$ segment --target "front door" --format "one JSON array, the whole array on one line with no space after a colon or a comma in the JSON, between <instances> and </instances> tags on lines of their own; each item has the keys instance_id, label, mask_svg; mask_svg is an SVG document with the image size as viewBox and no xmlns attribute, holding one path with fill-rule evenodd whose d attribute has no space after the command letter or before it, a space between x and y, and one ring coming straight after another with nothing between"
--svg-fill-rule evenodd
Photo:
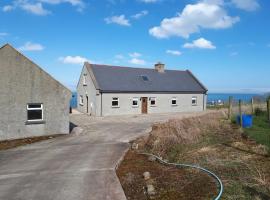
<instances>
[{"instance_id":1,"label":"front door","mask_svg":"<svg viewBox=\"0 0 270 200\"><path fill-rule=\"evenodd\" d=\"M147 104L148 100L147 102L147 97L143 97L140 99L142 99L141 103L142 101L141 109L142 107L142 112L143 114L147 114Z\"/></svg>"}]
</instances>

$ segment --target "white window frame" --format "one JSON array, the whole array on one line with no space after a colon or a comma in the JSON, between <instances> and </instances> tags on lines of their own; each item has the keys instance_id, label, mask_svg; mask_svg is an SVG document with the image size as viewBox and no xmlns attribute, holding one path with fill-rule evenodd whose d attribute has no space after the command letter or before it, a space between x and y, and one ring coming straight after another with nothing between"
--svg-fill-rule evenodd
<instances>
[{"instance_id":1,"label":"white window frame","mask_svg":"<svg viewBox=\"0 0 270 200\"><path fill-rule=\"evenodd\" d=\"M193 96L192 99L192 103L191 101L192 105L193 106L197 106L197 96ZM195 100L195 103L193 103L193 100Z\"/></svg>"},{"instance_id":2,"label":"white window frame","mask_svg":"<svg viewBox=\"0 0 270 200\"><path fill-rule=\"evenodd\" d=\"M172 97L171 100L171 105L173 106L177 106L178 105L177 102L177 97ZM173 105L173 101L176 101L175 105L174 103Z\"/></svg>"},{"instance_id":3,"label":"white window frame","mask_svg":"<svg viewBox=\"0 0 270 200\"><path fill-rule=\"evenodd\" d=\"M137 97L133 97L132 102L132 107L139 107L139 98ZM135 101L137 102L137 105L133 105L134 100Z\"/></svg>"},{"instance_id":4,"label":"white window frame","mask_svg":"<svg viewBox=\"0 0 270 200\"><path fill-rule=\"evenodd\" d=\"M79 102L79 103L82 107L84 104L83 99L83 95L80 95Z\"/></svg>"},{"instance_id":5,"label":"white window frame","mask_svg":"<svg viewBox=\"0 0 270 200\"><path fill-rule=\"evenodd\" d=\"M83 74L83 86L87 86L86 78L87 74Z\"/></svg>"},{"instance_id":6,"label":"white window frame","mask_svg":"<svg viewBox=\"0 0 270 200\"><path fill-rule=\"evenodd\" d=\"M156 100L158 98L154 97L150 97L149 99L151 108L152 107L155 107L157 103ZM153 101L154 99L155 104L152 104L151 101Z\"/></svg>"},{"instance_id":7,"label":"white window frame","mask_svg":"<svg viewBox=\"0 0 270 200\"><path fill-rule=\"evenodd\" d=\"M44 108L42 103L29 103L27 105L27 122L37 122L45 120L44 119L43 114L44 116L44 111L43 113L44 109L42 108ZM30 120L28 118L28 111L30 111L31 110L41 110L42 114L41 119L36 119L32 120L34 119ZM29 105L39 105L40 104L40 108L29 108Z\"/></svg>"},{"instance_id":8,"label":"white window frame","mask_svg":"<svg viewBox=\"0 0 270 200\"><path fill-rule=\"evenodd\" d=\"M113 108L119 108L120 107L119 98L120 97L112 97L112 101L111 106ZM113 102L117 102L117 106L116 104L114 107Z\"/></svg>"}]
</instances>

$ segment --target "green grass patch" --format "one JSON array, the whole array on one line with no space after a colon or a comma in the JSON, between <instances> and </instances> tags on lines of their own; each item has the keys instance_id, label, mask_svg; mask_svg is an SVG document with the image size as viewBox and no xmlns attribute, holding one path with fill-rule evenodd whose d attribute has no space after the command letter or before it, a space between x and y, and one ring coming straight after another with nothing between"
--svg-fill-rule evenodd
<instances>
[{"instance_id":1,"label":"green grass patch","mask_svg":"<svg viewBox=\"0 0 270 200\"><path fill-rule=\"evenodd\" d=\"M251 138L255 140L257 142L264 145L268 146L269 150L270 148L270 124L268 120L267 119L267 114L268 113L264 112L263 113L257 116L253 116L253 124L252 128L248 128L244 129L245 133Z\"/></svg>"}]
</instances>

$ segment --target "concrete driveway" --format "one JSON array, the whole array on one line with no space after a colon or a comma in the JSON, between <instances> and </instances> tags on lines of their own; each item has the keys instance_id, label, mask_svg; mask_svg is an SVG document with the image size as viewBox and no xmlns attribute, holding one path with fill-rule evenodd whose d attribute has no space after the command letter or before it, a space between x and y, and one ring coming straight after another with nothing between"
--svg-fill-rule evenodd
<instances>
[{"instance_id":1,"label":"concrete driveway","mask_svg":"<svg viewBox=\"0 0 270 200\"><path fill-rule=\"evenodd\" d=\"M198 114L186 113L179 114L148 115L95 118L80 114L76 115L71 115L71 121L84 129L83 133L78 136L71 135L53 139L5 151L0 151L0 199L7 200L122 200L126 199L123 191L115 172L115 168L122 157L129 147L128 142L133 139L148 132L151 126L155 122L161 122L173 118L179 118L205 114L203 113Z\"/></svg>"}]
</instances>

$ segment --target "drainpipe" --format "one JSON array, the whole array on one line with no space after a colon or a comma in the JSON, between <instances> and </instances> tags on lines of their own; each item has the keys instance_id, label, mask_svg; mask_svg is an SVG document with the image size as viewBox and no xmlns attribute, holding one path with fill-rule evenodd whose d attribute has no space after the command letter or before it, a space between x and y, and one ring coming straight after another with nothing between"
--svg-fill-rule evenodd
<instances>
[{"instance_id":1,"label":"drainpipe","mask_svg":"<svg viewBox=\"0 0 270 200\"><path fill-rule=\"evenodd\" d=\"M203 96L203 111L205 111L205 99L206 93L204 93Z\"/></svg>"},{"instance_id":2,"label":"drainpipe","mask_svg":"<svg viewBox=\"0 0 270 200\"><path fill-rule=\"evenodd\" d=\"M102 96L102 92L100 93L101 97L101 118L103 114L102 109L103 111L103 105L102 107L103 101Z\"/></svg>"}]
</instances>

